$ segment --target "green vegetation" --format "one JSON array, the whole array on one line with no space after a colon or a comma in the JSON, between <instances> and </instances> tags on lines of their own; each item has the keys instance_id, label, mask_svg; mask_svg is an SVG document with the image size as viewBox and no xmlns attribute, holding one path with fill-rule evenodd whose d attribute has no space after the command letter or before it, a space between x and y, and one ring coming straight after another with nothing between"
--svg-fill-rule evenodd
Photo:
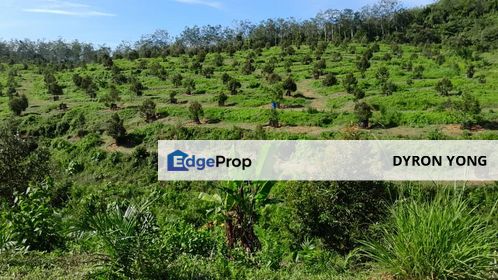
<instances>
[{"instance_id":1,"label":"green vegetation","mask_svg":"<svg viewBox=\"0 0 498 280\"><path fill-rule=\"evenodd\" d=\"M397 8L396 1L383 1L361 12L328 10L309 21L271 20L238 29L188 27L174 42L163 31L145 37L132 48L124 45L111 50L82 43L14 41L0 44L0 278L55 279L496 279L498 222L496 211L498 183L436 185L427 183L345 182L157 182L157 140L339 139L344 140L375 139L498 140L497 1L443 1L421 8L405 10Z\"/></svg>"}]
</instances>

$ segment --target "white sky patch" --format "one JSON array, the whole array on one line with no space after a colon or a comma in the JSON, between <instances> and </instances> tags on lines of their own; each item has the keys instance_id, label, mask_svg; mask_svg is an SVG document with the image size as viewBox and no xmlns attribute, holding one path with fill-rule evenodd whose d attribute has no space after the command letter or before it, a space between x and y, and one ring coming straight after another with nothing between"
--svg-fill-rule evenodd
<instances>
[{"instance_id":1,"label":"white sky patch","mask_svg":"<svg viewBox=\"0 0 498 280\"><path fill-rule=\"evenodd\" d=\"M217 9L222 9L223 5L221 2L212 1L204 0L173 0L176 2L185 4L196 5L201 5L206 6Z\"/></svg>"},{"instance_id":2,"label":"white sky patch","mask_svg":"<svg viewBox=\"0 0 498 280\"><path fill-rule=\"evenodd\" d=\"M42 4L38 7L28 8L22 9L22 11L30 13L49 14L69 16L90 17L111 17L116 16L115 14L99 11L93 7L89 5L73 2L57 0L44 0Z\"/></svg>"}]
</instances>

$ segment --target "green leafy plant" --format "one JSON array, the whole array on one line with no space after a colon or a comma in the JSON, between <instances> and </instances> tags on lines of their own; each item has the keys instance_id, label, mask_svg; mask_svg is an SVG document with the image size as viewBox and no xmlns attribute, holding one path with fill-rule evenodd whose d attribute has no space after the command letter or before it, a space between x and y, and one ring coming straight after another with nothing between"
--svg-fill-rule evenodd
<instances>
[{"instance_id":1,"label":"green leafy plant","mask_svg":"<svg viewBox=\"0 0 498 280\"><path fill-rule=\"evenodd\" d=\"M364 241L364 254L371 259L380 270L384 271L397 278L408 279L491 279L496 270L497 249L498 247L496 227L486 217L490 218L497 214L493 210L485 216L476 215L461 194L452 194L446 191L439 191L434 199L429 201L416 198L401 200L392 208L390 220L383 229L383 241Z\"/></svg>"},{"instance_id":2,"label":"green leafy plant","mask_svg":"<svg viewBox=\"0 0 498 280\"><path fill-rule=\"evenodd\" d=\"M238 242L248 252L254 252L260 249L261 245L259 240L255 233L254 228L259 216L258 211L267 204L275 202L268 197L275 183L271 182L253 182L249 183L243 182L231 182L220 185L216 194L200 193L199 198L212 203L216 206L210 211L214 216L215 220L223 223L225 230L226 242L229 249L233 249Z\"/></svg>"},{"instance_id":3,"label":"green leafy plant","mask_svg":"<svg viewBox=\"0 0 498 280\"><path fill-rule=\"evenodd\" d=\"M147 278L164 277L163 273L164 269L160 267L166 258L161 252L162 248L155 216L149 211L151 200L145 200L135 203L131 203L125 207L120 207L117 205L108 205L106 210L86 213L86 217L88 217L87 224L81 226L80 230L84 232L93 232L100 240L106 253L109 258L108 267L108 274L112 277L141 278Z\"/></svg>"},{"instance_id":4,"label":"green leafy plant","mask_svg":"<svg viewBox=\"0 0 498 280\"><path fill-rule=\"evenodd\" d=\"M26 246L29 250L50 251L63 246L63 240L61 224L59 217L55 210L50 204L50 190L54 186L52 180L48 179L43 182L38 184L33 184L22 193L16 194L13 207L13 211L8 212L7 219L8 223L7 227L9 232L13 235L10 237L19 244Z\"/></svg>"}]
</instances>

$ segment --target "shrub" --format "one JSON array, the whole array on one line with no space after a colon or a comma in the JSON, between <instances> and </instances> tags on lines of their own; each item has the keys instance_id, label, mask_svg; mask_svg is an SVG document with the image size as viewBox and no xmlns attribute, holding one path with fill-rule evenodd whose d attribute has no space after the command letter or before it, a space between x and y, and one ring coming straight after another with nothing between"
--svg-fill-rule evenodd
<instances>
[{"instance_id":1,"label":"shrub","mask_svg":"<svg viewBox=\"0 0 498 280\"><path fill-rule=\"evenodd\" d=\"M225 106L225 102L227 101L228 97L226 94L222 93L220 93L217 98L218 104L221 107Z\"/></svg>"},{"instance_id":2,"label":"shrub","mask_svg":"<svg viewBox=\"0 0 498 280\"><path fill-rule=\"evenodd\" d=\"M413 77L415 79L421 79L423 78L423 74L425 70L424 66L420 65L418 65L414 68Z\"/></svg>"},{"instance_id":3,"label":"shrub","mask_svg":"<svg viewBox=\"0 0 498 280\"><path fill-rule=\"evenodd\" d=\"M436 85L435 89L443 96L448 96L452 89L453 89L453 85L451 81L447 78L443 78L443 79L439 81Z\"/></svg>"},{"instance_id":4,"label":"shrub","mask_svg":"<svg viewBox=\"0 0 498 280\"><path fill-rule=\"evenodd\" d=\"M178 92L173 92L173 91L169 93L169 100L171 104L176 104L177 102L178 101L176 97L177 93Z\"/></svg>"},{"instance_id":5,"label":"shrub","mask_svg":"<svg viewBox=\"0 0 498 280\"><path fill-rule=\"evenodd\" d=\"M381 112L381 116L379 122L379 124L386 128L389 128L396 127L400 124L401 116L399 112L393 109L387 109L386 107L382 107Z\"/></svg>"},{"instance_id":6,"label":"shrub","mask_svg":"<svg viewBox=\"0 0 498 280\"><path fill-rule=\"evenodd\" d=\"M297 91L297 85L293 79L289 76L283 83L283 87L286 92L287 97L288 96L291 96L291 92L293 92Z\"/></svg>"},{"instance_id":7,"label":"shrub","mask_svg":"<svg viewBox=\"0 0 498 280\"><path fill-rule=\"evenodd\" d=\"M276 109L272 109L270 112L269 120L269 124L270 126L275 128L279 127L279 115Z\"/></svg>"},{"instance_id":8,"label":"shrub","mask_svg":"<svg viewBox=\"0 0 498 280\"><path fill-rule=\"evenodd\" d=\"M194 80L190 78L188 78L184 80L183 85L185 89L187 94L190 95L192 94L196 87L196 84Z\"/></svg>"},{"instance_id":9,"label":"shrub","mask_svg":"<svg viewBox=\"0 0 498 280\"><path fill-rule=\"evenodd\" d=\"M386 206L390 202L389 185L382 182L308 182L304 183L290 183L288 190L288 203L293 210L299 223L303 225L302 238L307 235L321 238L327 247L345 254L359 245L357 240L364 237L372 225L384 219L387 212Z\"/></svg>"},{"instance_id":10,"label":"shrub","mask_svg":"<svg viewBox=\"0 0 498 280\"><path fill-rule=\"evenodd\" d=\"M387 81L382 84L382 92L383 94L388 96L393 94L393 93L397 91L397 85L390 81Z\"/></svg>"},{"instance_id":11,"label":"shrub","mask_svg":"<svg viewBox=\"0 0 498 280\"><path fill-rule=\"evenodd\" d=\"M182 84L183 76L180 74L175 74L172 78L172 83L173 83L175 87L180 87Z\"/></svg>"},{"instance_id":12,"label":"shrub","mask_svg":"<svg viewBox=\"0 0 498 280\"><path fill-rule=\"evenodd\" d=\"M473 65L469 65L467 69L467 77L469 78L473 78L475 73L475 66Z\"/></svg>"},{"instance_id":13,"label":"shrub","mask_svg":"<svg viewBox=\"0 0 498 280\"><path fill-rule=\"evenodd\" d=\"M269 75L268 74L267 81L271 84L273 84L281 81L282 79L278 74L274 73L273 73Z\"/></svg>"},{"instance_id":14,"label":"shrub","mask_svg":"<svg viewBox=\"0 0 498 280\"><path fill-rule=\"evenodd\" d=\"M336 76L332 73L328 73L322 83L325 86L333 86L337 84L338 82Z\"/></svg>"},{"instance_id":15,"label":"shrub","mask_svg":"<svg viewBox=\"0 0 498 280\"><path fill-rule=\"evenodd\" d=\"M155 102L149 99L146 99L140 107L140 113L147 123L148 122L155 120L157 115L156 114L156 106Z\"/></svg>"},{"instance_id":16,"label":"shrub","mask_svg":"<svg viewBox=\"0 0 498 280\"><path fill-rule=\"evenodd\" d=\"M132 92L136 94L136 96L142 96L145 89L144 85L139 81L137 79L133 79L131 84L130 89Z\"/></svg>"},{"instance_id":17,"label":"shrub","mask_svg":"<svg viewBox=\"0 0 498 280\"><path fill-rule=\"evenodd\" d=\"M376 75L377 80L381 83L383 83L387 82L390 76L390 74L387 68L388 67L381 67L377 70Z\"/></svg>"},{"instance_id":18,"label":"shrub","mask_svg":"<svg viewBox=\"0 0 498 280\"><path fill-rule=\"evenodd\" d=\"M368 128L369 124L369 120L372 116L372 110L371 106L364 102L360 102L355 105L354 111L355 109L355 114L359 122L360 127L364 128Z\"/></svg>"},{"instance_id":19,"label":"shrub","mask_svg":"<svg viewBox=\"0 0 498 280\"><path fill-rule=\"evenodd\" d=\"M343 80L343 85L345 89L348 93L354 93L355 88L357 87L358 81L354 75L352 74L354 73L348 73Z\"/></svg>"},{"instance_id":20,"label":"shrub","mask_svg":"<svg viewBox=\"0 0 498 280\"><path fill-rule=\"evenodd\" d=\"M55 211L50 205L50 192L54 185L50 179L38 185L32 185L22 193L16 195L14 202L13 210L7 213L8 229L12 234L12 238L19 244L26 246L31 250L50 251L60 247L64 244L61 234L60 222Z\"/></svg>"},{"instance_id":21,"label":"shrub","mask_svg":"<svg viewBox=\"0 0 498 280\"><path fill-rule=\"evenodd\" d=\"M119 116L117 113L114 113L109 121L108 120L107 127L107 132L111 137L115 139L117 143L118 143L126 137L126 129L124 128L123 121Z\"/></svg>"},{"instance_id":22,"label":"shrub","mask_svg":"<svg viewBox=\"0 0 498 280\"><path fill-rule=\"evenodd\" d=\"M481 216L475 214L461 194L456 196L439 190L434 199L429 201L414 198L406 200L400 200L391 210L391 217L384 229L384 235L382 241L363 241L365 255L372 259L379 268L397 278L406 279L485 279L492 278L492 274L496 269L497 248L496 229ZM490 218L494 213L489 213Z\"/></svg>"},{"instance_id":23,"label":"shrub","mask_svg":"<svg viewBox=\"0 0 498 280\"><path fill-rule=\"evenodd\" d=\"M231 79L228 83L228 88L230 92L232 95L236 95L237 94L239 89L243 86L241 84L238 80L234 79Z\"/></svg>"},{"instance_id":24,"label":"shrub","mask_svg":"<svg viewBox=\"0 0 498 280\"><path fill-rule=\"evenodd\" d=\"M10 99L8 104L10 109L14 114L18 116L22 114L22 112L26 110L28 107L29 106L27 97L24 95L20 95L22 96L15 96Z\"/></svg>"},{"instance_id":25,"label":"shrub","mask_svg":"<svg viewBox=\"0 0 498 280\"><path fill-rule=\"evenodd\" d=\"M221 79L223 84L226 84L232 79L229 74L225 72L225 73L222 74Z\"/></svg>"},{"instance_id":26,"label":"shrub","mask_svg":"<svg viewBox=\"0 0 498 280\"><path fill-rule=\"evenodd\" d=\"M200 124L200 116L201 118L204 114L204 112L202 106L199 102L195 101L189 106L189 112L192 119L195 123Z\"/></svg>"}]
</instances>

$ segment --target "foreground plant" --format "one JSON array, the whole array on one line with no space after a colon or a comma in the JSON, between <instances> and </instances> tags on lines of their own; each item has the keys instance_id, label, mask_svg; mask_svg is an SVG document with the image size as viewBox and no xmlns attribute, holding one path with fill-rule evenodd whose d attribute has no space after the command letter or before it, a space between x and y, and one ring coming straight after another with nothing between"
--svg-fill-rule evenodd
<instances>
[{"instance_id":1,"label":"foreground plant","mask_svg":"<svg viewBox=\"0 0 498 280\"><path fill-rule=\"evenodd\" d=\"M211 202L216 204L215 208L209 211L215 215L215 219L222 222L225 228L226 240L228 248L232 250L238 242L248 252L254 252L260 249L261 245L259 239L255 234L254 227L258 218L258 210L273 201L269 198L269 194L274 184L273 182L255 182L251 183L241 182L231 182L219 187L218 193L212 195L204 193L199 194L199 198L205 201Z\"/></svg>"},{"instance_id":2,"label":"foreground plant","mask_svg":"<svg viewBox=\"0 0 498 280\"><path fill-rule=\"evenodd\" d=\"M145 201L137 204L131 204L124 209L116 205L108 205L106 211L100 211L96 213L90 212L86 215L89 219L86 225L83 225L83 231L89 231L94 233L101 241L105 251L110 260L109 265L109 275L115 277L125 277L134 279L141 278L152 278L161 277L161 263L164 259L161 253L161 247L158 228L155 217L149 210L150 202Z\"/></svg>"},{"instance_id":3,"label":"foreground plant","mask_svg":"<svg viewBox=\"0 0 498 280\"><path fill-rule=\"evenodd\" d=\"M392 209L391 219L384 229L383 240L379 242L369 241L364 241L364 253L371 258L379 269L402 279L490 279L498 270L497 261L498 238L498 229L489 223L490 219L477 215L473 210L469 209L467 201L460 196L438 193L433 201L408 200L402 201ZM497 214L492 210L488 218L492 217Z\"/></svg>"}]
</instances>

